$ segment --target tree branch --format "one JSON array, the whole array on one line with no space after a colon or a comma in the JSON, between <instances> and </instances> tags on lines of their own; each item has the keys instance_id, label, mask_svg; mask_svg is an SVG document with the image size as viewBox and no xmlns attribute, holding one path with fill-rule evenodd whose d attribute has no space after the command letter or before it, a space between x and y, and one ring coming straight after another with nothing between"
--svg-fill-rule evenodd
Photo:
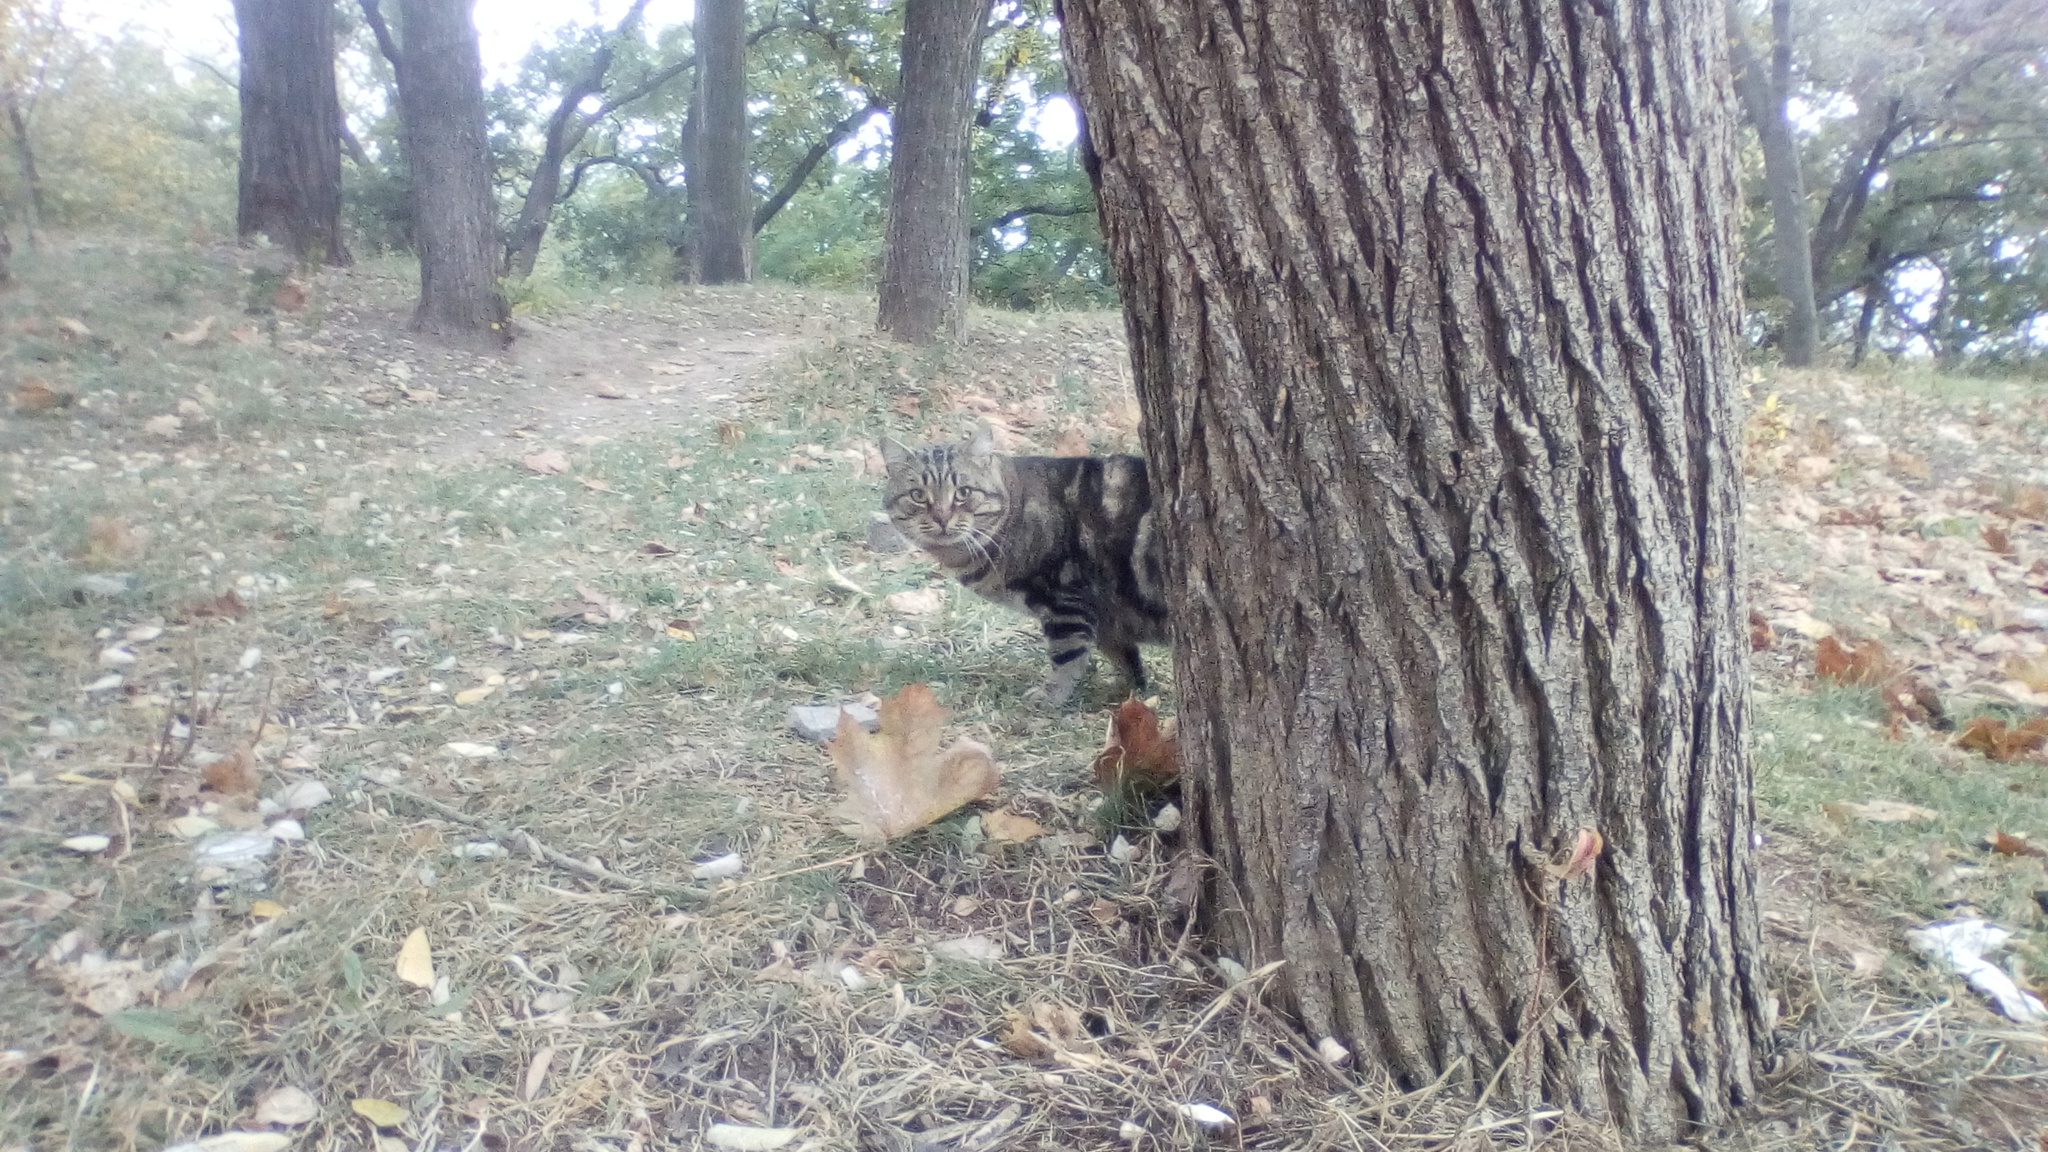
<instances>
[{"instance_id":1,"label":"tree branch","mask_svg":"<svg viewBox=\"0 0 2048 1152\"><path fill-rule=\"evenodd\" d=\"M1854 231L1867 205L1871 187L1888 157L1891 146L1910 125L1910 119L1902 115L1903 99L1895 99L1887 111L1885 124L1873 140L1860 167L1844 175L1831 190L1821 216L1813 228L1811 250L1814 283L1818 286L1828 282L1827 271Z\"/></svg>"},{"instance_id":2,"label":"tree branch","mask_svg":"<svg viewBox=\"0 0 2048 1152\"><path fill-rule=\"evenodd\" d=\"M671 187L656 166L617 155L584 156L574 165L569 183L558 199L558 203L567 201L575 194L586 171L592 167L609 164L625 168L639 176L651 192L667 191Z\"/></svg>"},{"instance_id":3,"label":"tree branch","mask_svg":"<svg viewBox=\"0 0 2048 1152\"><path fill-rule=\"evenodd\" d=\"M984 220L974 222L970 227L970 231L977 232L1001 228L1031 216L1069 217L1090 214L1096 211L1096 205L1091 203L1082 205L1056 205L1044 204L1023 206Z\"/></svg>"},{"instance_id":4,"label":"tree branch","mask_svg":"<svg viewBox=\"0 0 2048 1152\"><path fill-rule=\"evenodd\" d=\"M403 73L402 53L381 13L378 0L359 0L359 4L374 35L380 51L393 67L395 73Z\"/></svg>"},{"instance_id":5,"label":"tree branch","mask_svg":"<svg viewBox=\"0 0 2048 1152\"><path fill-rule=\"evenodd\" d=\"M604 116L653 93L683 73L695 67L697 57L693 54L643 78L641 82L610 98L587 118L593 123ZM781 29L779 24L770 22L748 34L747 44L750 48L760 39Z\"/></svg>"},{"instance_id":6,"label":"tree branch","mask_svg":"<svg viewBox=\"0 0 2048 1152\"><path fill-rule=\"evenodd\" d=\"M360 168L366 170L372 167L372 163L363 146L344 121L339 127L339 137L341 146L350 159Z\"/></svg>"},{"instance_id":7,"label":"tree branch","mask_svg":"<svg viewBox=\"0 0 2048 1152\"><path fill-rule=\"evenodd\" d=\"M794 166L788 176L772 195L757 208L751 223L751 231L757 235L788 202L810 176L820 162L872 115L888 110L886 102L871 93L867 104L833 125Z\"/></svg>"}]
</instances>

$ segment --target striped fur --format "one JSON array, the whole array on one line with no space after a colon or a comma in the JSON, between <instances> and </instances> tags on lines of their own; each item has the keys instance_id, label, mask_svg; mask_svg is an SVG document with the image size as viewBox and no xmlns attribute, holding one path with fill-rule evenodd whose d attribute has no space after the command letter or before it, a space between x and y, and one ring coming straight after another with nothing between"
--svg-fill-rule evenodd
<instances>
[{"instance_id":1,"label":"striped fur","mask_svg":"<svg viewBox=\"0 0 2048 1152\"><path fill-rule=\"evenodd\" d=\"M1099 647L1137 692L1147 684L1138 644L1165 642L1167 610L1162 591L1163 561L1154 523L1146 463L1138 456L1078 457L1003 456L995 453L985 427L967 442L911 449L885 438L880 445L888 469L884 507L899 530L978 596L1031 614L1040 622L1053 669L1041 692L1050 704L1064 703L1088 670L1090 649Z\"/></svg>"}]
</instances>

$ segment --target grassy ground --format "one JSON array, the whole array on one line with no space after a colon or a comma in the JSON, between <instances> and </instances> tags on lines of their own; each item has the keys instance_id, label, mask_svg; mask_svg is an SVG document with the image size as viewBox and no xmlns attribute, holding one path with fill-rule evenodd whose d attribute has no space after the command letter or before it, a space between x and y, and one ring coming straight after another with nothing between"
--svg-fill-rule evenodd
<instances>
[{"instance_id":1,"label":"grassy ground","mask_svg":"<svg viewBox=\"0 0 2048 1152\"><path fill-rule=\"evenodd\" d=\"M413 350L383 328L405 285L385 269L323 278L306 313L271 312L275 277L222 252L100 244L17 262L25 284L0 300L0 376L11 391L37 378L72 404L9 413L0 429L0 818L0 1149L151 1149L268 1120L288 1086L313 1099L295 1148L696 1148L713 1122L799 1130L790 1148L1482 1147L1520 1123L1424 1092L1407 1096L1328 1074L1170 911L1160 843L1134 833L1135 852L1106 852L1087 771L1114 689L1099 676L1065 714L1026 703L1044 660L1031 624L945 587L923 561L865 546L879 484L873 434L937 435L987 417L1016 445L1083 428L1100 451L1129 446L1133 424L1113 316L978 316L974 341L953 353L915 354L867 337L859 302L758 291L553 301L559 317L601 316L628 346L677 325L781 332L797 342L743 396L690 425L567 444L567 472L531 471L514 427L503 456L447 456L433 432L465 394L487 409L498 364ZM1810 641L1786 627L1759 660L1758 757L1787 1045L1748 1147L2033 1147L2039 1034L2000 1023L1964 988L1906 954L1898 930L1970 906L2016 929L2038 927L2041 860L1983 850L1985 833L2048 827L2048 783L2037 760L1993 764L1930 731L1890 740L1875 690L1813 683ZM864 854L833 825L828 760L784 727L789 706L894 689L930 682L959 732L991 745L1006 774L999 804L1052 831L1023 846L989 841L968 815ZM1819 377L1779 382L1797 401L1759 433L1758 596L1779 616L1864 620L1854 589L1811 579L1828 533L1775 523L1786 500L1853 508L1889 464L1807 465L1844 406L1879 398L1955 413L2018 400L1990 385L1869 380L1855 403ZM268 798L317 779L335 794L242 878L202 872L194 844L277 821L242 786ZM1989 458L1987 500L2010 499L2032 457L1957 446L1962 464L1930 454L1927 486ZM398 347L440 401L389 403L390 372L349 349ZM1961 639L1924 630L1887 641L1934 679ZM1822 806L1879 799L1913 802L1935 814L1906 824L1874 824ZM405 983L396 960L416 929L429 946L433 978ZM1221 1106L1247 1122L1241 1132L1206 1130L1183 1113L1190 1104ZM1991 675L1959 664L1950 694L1962 710ZM889 593L939 589L935 612L894 611ZM165 340L209 314L222 318L203 341ZM738 876L699 876L698 865L734 852ZM2048 972L2048 957L2023 940L2023 975Z\"/></svg>"}]
</instances>

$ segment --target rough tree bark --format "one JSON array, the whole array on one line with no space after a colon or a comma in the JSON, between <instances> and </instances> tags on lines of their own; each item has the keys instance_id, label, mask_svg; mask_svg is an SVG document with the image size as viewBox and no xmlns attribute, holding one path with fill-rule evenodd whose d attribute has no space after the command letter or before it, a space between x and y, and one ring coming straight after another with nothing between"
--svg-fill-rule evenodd
<instances>
[{"instance_id":1,"label":"rough tree bark","mask_svg":"<svg viewBox=\"0 0 2048 1152\"><path fill-rule=\"evenodd\" d=\"M344 264L349 260L340 229L342 119L335 77L332 0L235 0L240 60L241 147L238 188L237 233L244 240L263 234L303 261Z\"/></svg>"},{"instance_id":2,"label":"rough tree bark","mask_svg":"<svg viewBox=\"0 0 2048 1152\"><path fill-rule=\"evenodd\" d=\"M907 0L904 10L900 95L892 126L889 199L879 294L879 330L916 345L960 337L965 328L969 253L968 211L973 95L981 39L990 0Z\"/></svg>"},{"instance_id":3,"label":"rough tree bark","mask_svg":"<svg viewBox=\"0 0 2048 1152\"><path fill-rule=\"evenodd\" d=\"M400 43L397 69L405 156L411 171L415 239L421 264L421 296L412 321L414 328L446 339L499 347L509 338L508 311L495 279L499 238L492 191L479 47L469 0L400 0Z\"/></svg>"},{"instance_id":4,"label":"rough tree bark","mask_svg":"<svg viewBox=\"0 0 2048 1152\"><path fill-rule=\"evenodd\" d=\"M747 282L752 276L752 194L747 154L745 0L698 0L695 21L699 85L691 116L695 123L695 164L687 179L698 278L705 284Z\"/></svg>"},{"instance_id":5,"label":"rough tree bark","mask_svg":"<svg viewBox=\"0 0 2048 1152\"><path fill-rule=\"evenodd\" d=\"M1521 1101L1542 1098L1650 1142L1723 1121L1752 1095L1768 1021L1755 900L1740 562L1733 144L1721 9L1703 0L1438 6L1394 0L1064 0L1063 32L1118 283L1175 587L1175 648L1194 841L1217 864L1204 912L1218 949L1250 965L1283 959L1281 994L1307 1030L1414 1088L1446 1075L1476 1093L1496 1068ZM1606 838L1592 877L1557 881L1547 869L1585 830Z\"/></svg>"},{"instance_id":6,"label":"rough tree bark","mask_svg":"<svg viewBox=\"0 0 2048 1152\"><path fill-rule=\"evenodd\" d=\"M1818 356L1820 333L1802 161L1785 105L1791 91L1791 0L1772 0L1773 44L1769 71L1747 39L1738 7L1732 0L1727 9L1736 87L1746 118L1757 135L1765 162L1765 181L1772 214L1772 240L1776 285L1788 308L1780 349L1783 362L1792 367L1809 367Z\"/></svg>"}]
</instances>

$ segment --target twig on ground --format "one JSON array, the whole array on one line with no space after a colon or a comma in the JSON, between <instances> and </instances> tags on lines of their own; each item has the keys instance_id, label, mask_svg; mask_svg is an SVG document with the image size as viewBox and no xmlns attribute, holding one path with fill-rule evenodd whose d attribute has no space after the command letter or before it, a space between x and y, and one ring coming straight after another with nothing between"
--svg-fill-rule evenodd
<instances>
[{"instance_id":1,"label":"twig on ground","mask_svg":"<svg viewBox=\"0 0 2048 1152\"><path fill-rule=\"evenodd\" d=\"M661 888L638 879L608 870L591 866L545 844L529 831L520 828L504 829L447 804L394 785L368 781L392 797L415 805L443 817L480 830L493 840L519 842L533 855L565 870L595 882L675 900L701 900L705 893L685 888Z\"/></svg>"}]
</instances>

